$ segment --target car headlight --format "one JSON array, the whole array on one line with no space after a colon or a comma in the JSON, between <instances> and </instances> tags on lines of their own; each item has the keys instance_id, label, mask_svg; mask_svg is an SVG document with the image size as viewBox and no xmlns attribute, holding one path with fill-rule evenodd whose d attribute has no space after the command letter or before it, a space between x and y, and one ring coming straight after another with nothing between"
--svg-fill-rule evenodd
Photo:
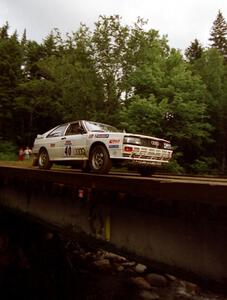
<instances>
[{"instance_id":1,"label":"car headlight","mask_svg":"<svg viewBox=\"0 0 227 300\"><path fill-rule=\"evenodd\" d=\"M142 145L141 144L141 139L138 137L125 136L123 142L125 144Z\"/></svg>"},{"instance_id":2,"label":"car headlight","mask_svg":"<svg viewBox=\"0 0 227 300\"><path fill-rule=\"evenodd\" d=\"M163 147L164 149L168 150L172 150L171 144L169 143L164 142Z\"/></svg>"}]
</instances>

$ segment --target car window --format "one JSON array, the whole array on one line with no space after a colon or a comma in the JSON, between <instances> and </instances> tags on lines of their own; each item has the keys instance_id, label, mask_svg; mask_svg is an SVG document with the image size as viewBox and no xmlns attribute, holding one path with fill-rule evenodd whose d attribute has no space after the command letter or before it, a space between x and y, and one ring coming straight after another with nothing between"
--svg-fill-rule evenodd
<instances>
[{"instance_id":1,"label":"car window","mask_svg":"<svg viewBox=\"0 0 227 300\"><path fill-rule=\"evenodd\" d=\"M88 130L88 131L95 132L118 132L120 131L116 128L112 126L105 124L99 123L88 121L85 122L85 123Z\"/></svg>"},{"instance_id":2,"label":"car window","mask_svg":"<svg viewBox=\"0 0 227 300\"><path fill-rule=\"evenodd\" d=\"M67 126L67 124L66 124L59 126L56 128L50 133L49 134L47 137L49 138L50 137L58 137L63 135Z\"/></svg>"},{"instance_id":3,"label":"car window","mask_svg":"<svg viewBox=\"0 0 227 300\"><path fill-rule=\"evenodd\" d=\"M81 128L79 123L73 123L71 124L70 124L66 131L65 135L73 135L80 134L81 132Z\"/></svg>"}]
</instances>

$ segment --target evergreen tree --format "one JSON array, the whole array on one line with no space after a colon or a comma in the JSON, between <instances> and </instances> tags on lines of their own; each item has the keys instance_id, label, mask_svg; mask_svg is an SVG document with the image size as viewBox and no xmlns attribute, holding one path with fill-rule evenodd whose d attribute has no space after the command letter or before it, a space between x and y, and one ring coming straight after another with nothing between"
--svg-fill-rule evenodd
<instances>
[{"instance_id":1,"label":"evergreen tree","mask_svg":"<svg viewBox=\"0 0 227 300\"><path fill-rule=\"evenodd\" d=\"M59 106L57 100L59 96L59 89L54 82L48 80L49 73L42 67L40 63L52 55L55 50L55 45L53 41L52 34L45 39L43 44L39 44L34 41L30 41L26 39L26 33L25 31L21 42L21 46L23 50L23 79L17 88L17 93L15 97L15 106L14 121L20 125L15 128L15 132L18 142L24 145L32 145L35 135L39 132L41 132L61 121L59 117ZM26 129L30 128L30 130Z\"/></svg>"},{"instance_id":2,"label":"evergreen tree","mask_svg":"<svg viewBox=\"0 0 227 300\"><path fill-rule=\"evenodd\" d=\"M17 91L18 84L21 82L22 76L22 72L21 68L22 64L22 53L21 46L18 40L16 31L11 37L8 32L9 27L8 23L1 28L0 29L0 130L2 138L7 139L11 139L15 138L14 131L14 122L13 113L15 108L14 105L14 101Z\"/></svg>"},{"instance_id":3,"label":"evergreen tree","mask_svg":"<svg viewBox=\"0 0 227 300\"><path fill-rule=\"evenodd\" d=\"M203 52L203 48L202 46L196 38L191 44L185 51L185 55L187 59L189 62L193 62L195 60L201 58Z\"/></svg>"},{"instance_id":4,"label":"evergreen tree","mask_svg":"<svg viewBox=\"0 0 227 300\"><path fill-rule=\"evenodd\" d=\"M86 32L86 28L82 26L72 37L68 36L66 41L64 42L64 46L58 51L57 55L53 55L42 61L39 65L45 74L45 78L56 84L59 91L59 97L57 101L62 108L62 120L64 121L75 120L83 118L85 119L104 120L105 116L103 116L102 111L104 103L102 84L100 77L96 74L95 65L88 47L89 37Z\"/></svg>"},{"instance_id":5,"label":"evergreen tree","mask_svg":"<svg viewBox=\"0 0 227 300\"><path fill-rule=\"evenodd\" d=\"M211 41L211 47L218 49L224 56L226 60L227 58L227 24L220 10L219 10L218 14L214 22L213 23L213 27L212 27L209 40Z\"/></svg>"},{"instance_id":6,"label":"evergreen tree","mask_svg":"<svg viewBox=\"0 0 227 300\"><path fill-rule=\"evenodd\" d=\"M7 21L6 24L1 27L0 30L0 38L1 40L6 39L9 37L8 31L9 29L9 25Z\"/></svg>"}]
</instances>

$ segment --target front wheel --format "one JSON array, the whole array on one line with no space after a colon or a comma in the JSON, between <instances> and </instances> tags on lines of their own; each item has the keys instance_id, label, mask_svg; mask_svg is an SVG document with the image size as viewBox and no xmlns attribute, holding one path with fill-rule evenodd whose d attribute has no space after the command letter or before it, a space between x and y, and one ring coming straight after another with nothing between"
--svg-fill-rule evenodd
<instances>
[{"instance_id":1,"label":"front wheel","mask_svg":"<svg viewBox=\"0 0 227 300\"><path fill-rule=\"evenodd\" d=\"M53 163L49 160L49 156L47 150L43 149L41 149L39 153L38 160L38 165L40 169L44 169L46 170L51 168L52 164Z\"/></svg>"},{"instance_id":2,"label":"front wheel","mask_svg":"<svg viewBox=\"0 0 227 300\"><path fill-rule=\"evenodd\" d=\"M96 145L91 151L89 162L90 169L92 172L99 173L104 173L102 174L108 173L111 168L111 162L108 151L107 150L104 145Z\"/></svg>"}]
</instances>

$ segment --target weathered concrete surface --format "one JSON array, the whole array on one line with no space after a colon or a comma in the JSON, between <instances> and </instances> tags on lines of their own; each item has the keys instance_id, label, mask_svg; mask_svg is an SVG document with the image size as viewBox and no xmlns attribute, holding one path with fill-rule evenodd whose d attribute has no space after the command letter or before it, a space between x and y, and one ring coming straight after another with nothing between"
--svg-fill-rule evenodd
<instances>
[{"instance_id":1,"label":"weathered concrete surface","mask_svg":"<svg viewBox=\"0 0 227 300\"><path fill-rule=\"evenodd\" d=\"M226 239L227 229L227 185L225 180L199 180L186 178L182 179L164 178L144 178L129 176L111 175L107 176L75 173L71 172L31 170L20 168L0 167L0 204L8 208L22 212L63 228L68 228L76 232L82 232L107 241L119 248L145 258L150 261L187 272L206 279L225 285L227 281L227 243Z\"/></svg>"}]
</instances>

